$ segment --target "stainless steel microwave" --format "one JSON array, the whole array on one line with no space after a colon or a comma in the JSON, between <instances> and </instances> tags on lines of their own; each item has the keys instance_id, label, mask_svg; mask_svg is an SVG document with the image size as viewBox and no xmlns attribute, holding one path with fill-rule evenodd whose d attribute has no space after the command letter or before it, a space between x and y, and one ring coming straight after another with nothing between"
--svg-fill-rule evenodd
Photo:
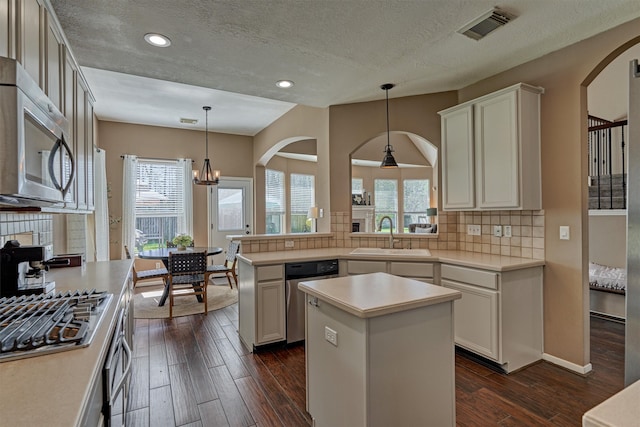
<instances>
[{"instance_id":1,"label":"stainless steel microwave","mask_svg":"<svg viewBox=\"0 0 640 427\"><path fill-rule=\"evenodd\" d=\"M68 143L68 122L64 116L37 85L19 63L9 58L0 58L0 203L19 206L63 206L65 201L69 201L70 194L75 174L75 162L72 149Z\"/></svg>"}]
</instances>

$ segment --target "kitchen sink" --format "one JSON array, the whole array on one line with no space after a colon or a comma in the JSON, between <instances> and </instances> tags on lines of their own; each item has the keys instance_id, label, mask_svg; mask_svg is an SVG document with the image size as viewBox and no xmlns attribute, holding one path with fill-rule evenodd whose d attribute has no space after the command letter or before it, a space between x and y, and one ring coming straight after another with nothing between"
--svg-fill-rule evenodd
<instances>
[{"instance_id":1,"label":"kitchen sink","mask_svg":"<svg viewBox=\"0 0 640 427\"><path fill-rule=\"evenodd\" d=\"M430 256L431 254L428 249L400 249L378 248L357 248L350 252L350 254L357 255L381 255L404 256Z\"/></svg>"}]
</instances>

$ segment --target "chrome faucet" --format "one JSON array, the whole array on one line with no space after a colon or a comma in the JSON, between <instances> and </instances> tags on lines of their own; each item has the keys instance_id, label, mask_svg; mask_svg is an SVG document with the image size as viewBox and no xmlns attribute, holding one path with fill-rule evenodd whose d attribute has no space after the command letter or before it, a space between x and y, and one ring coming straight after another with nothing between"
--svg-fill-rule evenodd
<instances>
[{"instance_id":1,"label":"chrome faucet","mask_svg":"<svg viewBox=\"0 0 640 427\"><path fill-rule=\"evenodd\" d=\"M393 223L392 218L386 215L381 217L376 231L380 232L382 228L382 223L384 219L388 219L390 224L389 246L389 248L393 250L394 244Z\"/></svg>"}]
</instances>

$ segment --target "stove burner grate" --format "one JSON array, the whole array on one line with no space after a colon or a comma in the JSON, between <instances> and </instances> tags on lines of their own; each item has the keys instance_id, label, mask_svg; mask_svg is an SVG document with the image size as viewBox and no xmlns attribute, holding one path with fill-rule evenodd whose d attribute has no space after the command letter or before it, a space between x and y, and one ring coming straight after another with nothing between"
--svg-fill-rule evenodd
<instances>
[{"instance_id":1,"label":"stove burner grate","mask_svg":"<svg viewBox=\"0 0 640 427\"><path fill-rule=\"evenodd\" d=\"M80 344L89 331L91 313L112 295L104 292L99 292L95 290L81 290L53 295L30 295L0 298L0 355L18 352L24 352L48 346Z\"/></svg>"}]
</instances>

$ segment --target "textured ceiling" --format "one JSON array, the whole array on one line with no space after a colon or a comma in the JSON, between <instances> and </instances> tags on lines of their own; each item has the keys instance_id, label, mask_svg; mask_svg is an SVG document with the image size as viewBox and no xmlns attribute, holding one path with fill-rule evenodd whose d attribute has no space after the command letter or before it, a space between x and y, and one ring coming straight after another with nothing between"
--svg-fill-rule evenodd
<instances>
[{"instance_id":1,"label":"textured ceiling","mask_svg":"<svg viewBox=\"0 0 640 427\"><path fill-rule=\"evenodd\" d=\"M260 1L164 0L50 0L78 61L83 67L97 100L96 113L100 119L180 127L179 117L203 118L202 105L211 104L210 129L252 136L296 104L320 107L385 98L379 84L390 82L398 85L388 94L393 97L454 90L581 40L640 16L639 0L505 0L497 4L494 0L266 0ZM456 33L459 28L496 5L518 17L478 42ZM162 33L172 40L170 48L159 48L148 45L142 37L149 32ZM274 83L281 79L292 79L296 85L288 90L278 89ZM158 82L124 76L120 73L162 81ZM196 127L204 127L202 119Z\"/></svg>"}]
</instances>

